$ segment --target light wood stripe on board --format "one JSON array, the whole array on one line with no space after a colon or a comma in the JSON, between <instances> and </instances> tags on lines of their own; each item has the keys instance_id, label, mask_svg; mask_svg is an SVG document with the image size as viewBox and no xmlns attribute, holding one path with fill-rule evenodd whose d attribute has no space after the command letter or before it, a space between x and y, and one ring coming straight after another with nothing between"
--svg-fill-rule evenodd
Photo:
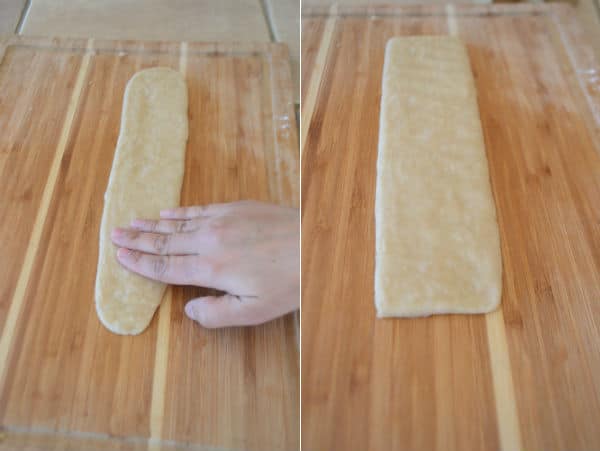
<instances>
[{"instance_id":1,"label":"light wood stripe on board","mask_svg":"<svg viewBox=\"0 0 600 451\"><path fill-rule=\"evenodd\" d=\"M501 449L508 451L518 451L522 449L522 444L513 381L502 306L496 311L485 315L487 336L492 374L499 437ZM455 8L453 4L449 4L445 7L447 18L447 27L450 35L458 35L458 24L456 18Z\"/></svg>"},{"instance_id":2,"label":"light wood stripe on board","mask_svg":"<svg viewBox=\"0 0 600 451\"><path fill-rule=\"evenodd\" d=\"M172 288L167 288L160 307L157 313L158 317L158 326L155 353L155 359L153 375L152 396L150 414L150 432L149 451L160 450L159 441L162 437L162 428L164 416L164 412L166 381L168 365L168 354L170 335L170 327L172 296Z\"/></svg>"},{"instance_id":3,"label":"light wood stripe on board","mask_svg":"<svg viewBox=\"0 0 600 451\"><path fill-rule=\"evenodd\" d=\"M495 400L498 428L501 450L510 451L518 451L523 449L514 390L511 367L502 307L501 305L497 311L485 315L486 319L486 326Z\"/></svg>"},{"instance_id":4,"label":"light wood stripe on board","mask_svg":"<svg viewBox=\"0 0 600 451\"><path fill-rule=\"evenodd\" d=\"M68 141L72 125L78 106L93 51L93 39L88 39L86 50L82 58L80 66L70 99L57 146L46 181L28 245L12 299L9 306L7 315L0 339L0 391L4 384L5 374L9 356L13 341L15 329L22 309L25 293L39 245L44 225L60 169L61 163Z\"/></svg>"},{"instance_id":5,"label":"light wood stripe on board","mask_svg":"<svg viewBox=\"0 0 600 451\"><path fill-rule=\"evenodd\" d=\"M314 67L308 85L306 96L302 104L301 123L301 157L306 140L308 131L316 103L317 96L321 82L322 77L325 67L327 56L335 27L337 8L335 3L330 9L330 13L326 20L318 52L314 62Z\"/></svg>"},{"instance_id":6,"label":"light wood stripe on board","mask_svg":"<svg viewBox=\"0 0 600 451\"><path fill-rule=\"evenodd\" d=\"M150 434L149 449L152 451L160 449L159 441L162 437L162 430L164 411L166 383L168 364L168 353L170 337L170 326L172 295L172 291L170 287L166 292L158 312L158 326L155 353L155 361L153 375L153 384L150 417ZM185 77L187 70L187 64L188 42L182 42L180 49L179 70Z\"/></svg>"}]
</instances>

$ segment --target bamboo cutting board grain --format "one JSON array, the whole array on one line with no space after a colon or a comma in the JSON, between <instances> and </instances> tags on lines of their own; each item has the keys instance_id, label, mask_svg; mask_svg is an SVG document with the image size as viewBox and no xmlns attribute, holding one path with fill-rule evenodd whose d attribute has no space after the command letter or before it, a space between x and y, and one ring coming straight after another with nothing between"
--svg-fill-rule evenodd
<instances>
[{"instance_id":1,"label":"bamboo cutting board grain","mask_svg":"<svg viewBox=\"0 0 600 451\"><path fill-rule=\"evenodd\" d=\"M3 44L0 71L0 249L0 425L0 449L170 449L216 447L220 449L285 450L298 449L298 357L294 319L291 315L256 328L205 330L184 318L183 303L204 291L186 286L169 289L149 328L138 337L115 336L100 325L93 306L100 216L118 134L124 87L134 73L146 67L167 66L186 73L189 99L189 131L182 205L251 198L298 206L297 140L286 47L271 44L235 45L55 39L11 38Z\"/></svg>"},{"instance_id":2,"label":"bamboo cutting board grain","mask_svg":"<svg viewBox=\"0 0 600 451\"><path fill-rule=\"evenodd\" d=\"M303 8L302 139L303 266L302 342L302 445L309 451L358 450L567 450L600 449L600 133L600 70L568 7L556 5L376 7ZM487 316L445 315L426 318L376 320L374 305L374 204L381 78L385 44L391 36L457 33L467 45L476 85L492 185L498 212L504 268L502 309Z\"/></svg>"}]
</instances>

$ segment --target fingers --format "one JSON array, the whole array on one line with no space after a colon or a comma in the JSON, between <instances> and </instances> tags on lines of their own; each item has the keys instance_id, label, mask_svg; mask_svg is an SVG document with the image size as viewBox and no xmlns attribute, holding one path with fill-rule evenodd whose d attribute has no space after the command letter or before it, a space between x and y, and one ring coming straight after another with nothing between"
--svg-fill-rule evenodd
<instances>
[{"instance_id":1,"label":"fingers","mask_svg":"<svg viewBox=\"0 0 600 451\"><path fill-rule=\"evenodd\" d=\"M192 236L184 233L166 234L116 228L112 232L111 237L114 243L121 247L159 255L188 255L196 253L195 244Z\"/></svg>"},{"instance_id":2,"label":"fingers","mask_svg":"<svg viewBox=\"0 0 600 451\"><path fill-rule=\"evenodd\" d=\"M131 227L137 230L145 232L170 233L180 233L193 231L199 227L200 219L178 220L160 220L140 219L136 219L131 222Z\"/></svg>"},{"instance_id":3,"label":"fingers","mask_svg":"<svg viewBox=\"0 0 600 451\"><path fill-rule=\"evenodd\" d=\"M211 296L198 298L190 301L186 304L185 309L186 315L191 319L197 322L204 327L209 328L214 328L253 324L245 314L244 299L226 293L226 295L217 297Z\"/></svg>"},{"instance_id":4,"label":"fingers","mask_svg":"<svg viewBox=\"0 0 600 451\"><path fill-rule=\"evenodd\" d=\"M179 207L171 209L161 210L160 217L166 219L188 219L222 213L226 211L231 205L227 203L213 204L202 206Z\"/></svg>"},{"instance_id":5,"label":"fingers","mask_svg":"<svg viewBox=\"0 0 600 451\"><path fill-rule=\"evenodd\" d=\"M219 282L217 273L214 266L209 261L198 256L162 256L147 254L141 252L128 249L120 248L117 253L117 259L123 266L132 271L145 277L162 282L171 284L188 285L198 285L218 289L222 289Z\"/></svg>"},{"instance_id":6,"label":"fingers","mask_svg":"<svg viewBox=\"0 0 600 451\"><path fill-rule=\"evenodd\" d=\"M243 200L234 202L209 204L202 206L196 206L184 207L162 210L160 213L160 217L166 219L189 219L198 217L218 215L230 212L234 210L238 211L247 209L250 210L254 210L262 208L272 208L272 205L265 203L252 200Z\"/></svg>"}]
</instances>

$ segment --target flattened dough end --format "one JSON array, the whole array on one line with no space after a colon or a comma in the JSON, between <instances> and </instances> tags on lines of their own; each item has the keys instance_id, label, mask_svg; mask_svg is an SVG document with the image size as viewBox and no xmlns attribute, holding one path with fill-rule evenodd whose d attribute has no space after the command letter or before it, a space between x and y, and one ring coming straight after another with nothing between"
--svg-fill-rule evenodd
<instances>
[{"instance_id":1,"label":"flattened dough end","mask_svg":"<svg viewBox=\"0 0 600 451\"><path fill-rule=\"evenodd\" d=\"M188 133L187 104L187 91L184 78L179 72L166 68L153 68L138 72L128 82L124 97L120 132L105 198L99 238L99 257L95 290L96 311L103 325L113 332L119 334L138 334L148 326L165 290L165 285L142 277L126 270L116 261L116 247L112 244L110 236L112 229L118 226L127 227L134 218L158 217L160 210L178 205L184 172L185 150Z\"/></svg>"},{"instance_id":2,"label":"flattened dough end","mask_svg":"<svg viewBox=\"0 0 600 451\"><path fill-rule=\"evenodd\" d=\"M499 234L474 84L466 48L457 38L444 36L394 38L389 41L386 48L382 91L376 189L376 249L375 302L378 316L424 316L440 313L482 313L494 310L500 303L502 267Z\"/></svg>"}]
</instances>

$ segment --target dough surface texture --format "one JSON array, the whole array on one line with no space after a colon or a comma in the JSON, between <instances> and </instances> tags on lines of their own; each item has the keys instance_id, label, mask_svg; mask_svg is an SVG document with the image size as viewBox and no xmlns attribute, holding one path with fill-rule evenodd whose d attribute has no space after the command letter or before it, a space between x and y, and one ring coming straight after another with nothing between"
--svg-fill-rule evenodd
<instances>
[{"instance_id":1,"label":"dough surface texture","mask_svg":"<svg viewBox=\"0 0 600 451\"><path fill-rule=\"evenodd\" d=\"M187 91L184 78L179 72L166 68L151 68L136 73L127 84L124 97L120 131L108 184L105 194L99 241L99 256L95 292L96 311L102 324L116 334L140 334L148 325L163 296L166 285L142 277L123 268L116 259L116 248L111 241L111 232L114 227L128 227L132 219L158 217L160 210L179 205L180 194L184 173L185 151L188 134L187 101Z\"/></svg>"},{"instance_id":2,"label":"dough surface texture","mask_svg":"<svg viewBox=\"0 0 600 451\"><path fill-rule=\"evenodd\" d=\"M500 302L502 285L502 267L499 233L474 83L466 48L458 38L446 36L392 38L387 44L384 63L377 170L375 219L376 223L375 301L378 317L398 316L407 317L446 313L484 313L496 309Z\"/></svg>"}]
</instances>

